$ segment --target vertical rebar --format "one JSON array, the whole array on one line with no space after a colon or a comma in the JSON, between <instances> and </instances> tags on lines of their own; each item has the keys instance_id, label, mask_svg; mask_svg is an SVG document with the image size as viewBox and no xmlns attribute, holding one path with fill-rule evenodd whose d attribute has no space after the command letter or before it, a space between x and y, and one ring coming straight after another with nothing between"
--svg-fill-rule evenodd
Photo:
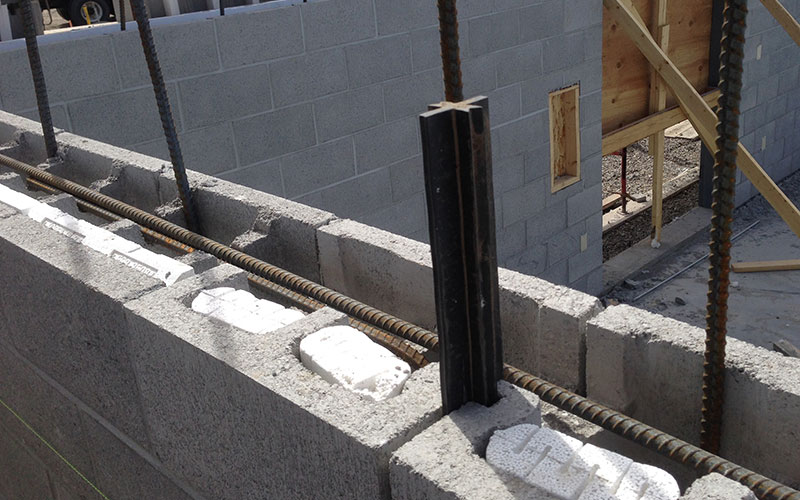
<instances>
[{"instance_id":1,"label":"vertical rebar","mask_svg":"<svg viewBox=\"0 0 800 500\"><path fill-rule=\"evenodd\" d=\"M438 0L439 22L440 38L446 100L450 102L459 102L464 100L460 57L456 0Z\"/></svg>"},{"instance_id":2,"label":"vertical rebar","mask_svg":"<svg viewBox=\"0 0 800 500\"><path fill-rule=\"evenodd\" d=\"M704 358L703 397L701 428L701 447L713 453L718 453L720 447L724 393L726 332L729 287L731 232L734 206L736 161L739 139L739 121L747 8L746 0L727 0L724 12L720 59L720 85L721 95L717 112L718 124L717 152L714 166L708 301L706 321L706 349Z\"/></svg>"},{"instance_id":3,"label":"vertical rebar","mask_svg":"<svg viewBox=\"0 0 800 500\"><path fill-rule=\"evenodd\" d=\"M201 233L200 225L186 173L183 159L173 117L171 111L166 87L158 59L155 45L149 23L149 16L143 0L131 0L132 12L137 23L139 32L159 111L161 121L167 143L184 215L189 229L194 232Z\"/></svg>"},{"instance_id":4,"label":"vertical rebar","mask_svg":"<svg viewBox=\"0 0 800 500\"><path fill-rule=\"evenodd\" d=\"M225 14L225 0L219 0L219 10L220 16L224 16Z\"/></svg>"},{"instance_id":5,"label":"vertical rebar","mask_svg":"<svg viewBox=\"0 0 800 500\"><path fill-rule=\"evenodd\" d=\"M126 29L126 6L125 4L126 0L119 0L120 11L118 14L119 19L120 23L120 27L121 31L125 31Z\"/></svg>"},{"instance_id":6,"label":"vertical rebar","mask_svg":"<svg viewBox=\"0 0 800 500\"><path fill-rule=\"evenodd\" d=\"M22 9L25 41L36 97L39 116L42 127L46 150L48 158L54 158L57 154L57 145L50 110L45 79L38 46L36 29L31 2L30 0L22 0L20 4Z\"/></svg>"}]
</instances>

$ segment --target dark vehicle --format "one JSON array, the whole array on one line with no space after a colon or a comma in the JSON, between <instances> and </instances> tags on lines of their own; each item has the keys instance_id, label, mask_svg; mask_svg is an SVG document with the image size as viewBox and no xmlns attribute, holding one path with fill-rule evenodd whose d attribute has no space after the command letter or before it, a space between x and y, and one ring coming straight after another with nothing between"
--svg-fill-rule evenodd
<instances>
[{"instance_id":1,"label":"dark vehicle","mask_svg":"<svg viewBox=\"0 0 800 500\"><path fill-rule=\"evenodd\" d=\"M41 5L42 9L50 8L56 10L61 17L68 21L71 21L73 26L88 25L86 14L88 11L88 18L92 25L99 22L106 22L112 19L114 16L113 6L111 0L41 0Z\"/></svg>"}]
</instances>

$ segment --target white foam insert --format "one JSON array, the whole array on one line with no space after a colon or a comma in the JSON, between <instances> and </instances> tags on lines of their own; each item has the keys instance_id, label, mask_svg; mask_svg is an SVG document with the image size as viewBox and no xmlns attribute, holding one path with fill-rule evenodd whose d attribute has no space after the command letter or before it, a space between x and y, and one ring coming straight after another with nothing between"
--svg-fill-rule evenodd
<instances>
[{"instance_id":1,"label":"white foam insert","mask_svg":"<svg viewBox=\"0 0 800 500\"><path fill-rule=\"evenodd\" d=\"M670 474L658 468L634 462L626 457L590 444L583 444L578 440L551 429L543 429L531 424L523 424L506 429L496 431L491 438L486 451L486 460L491 466L559 499L570 500L677 500L680 495L678 484Z\"/></svg>"},{"instance_id":2,"label":"white foam insert","mask_svg":"<svg viewBox=\"0 0 800 500\"><path fill-rule=\"evenodd\" d=\"M300 343L301 360L304 365L330 383L338 384L373 401L381 401L400 394L406 381L411 373L410 366L387 349L373 342L368 336L354 328L347 326L334 326L325 328L306 337Z\"/></svg>"},{"instance_id":3,"label":"white foam insert","mask_svg":"<svg viewBox=\"0 0 800 500\"><path fill-rule=\"evenodd\" d=\"M44 226L88 247L123 263L143 273L161 280L168 286L178 281L194 275L193 268L166 256L154 253L105 229L96 226L65 213L58 209L0 184L0 202L16 209Z\"/></svg>"},{"instance_id":4,"label":"white foam insert","mask_svg":"<svg viewBox=\"0 0 800 500\"><path fill-rule=\"evenodd\" d=\"M201 314L209 316L251 333L260 334L271 332L289 324L303 317L303 313L299 311L285 308L281 305L265 299L258 299L248 291L225 287L220 287L203 291L193 300L191 308Z\"/></svg>"}]
</instances>

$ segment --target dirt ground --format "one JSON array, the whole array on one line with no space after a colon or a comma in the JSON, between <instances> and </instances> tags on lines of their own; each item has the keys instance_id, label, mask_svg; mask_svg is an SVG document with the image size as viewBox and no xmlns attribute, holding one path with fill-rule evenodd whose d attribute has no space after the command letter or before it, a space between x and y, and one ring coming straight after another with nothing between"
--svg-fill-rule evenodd
<instances>
[{"instance_id":1,"label":"dirt ground","mask_svg":"<svg viewBox=\"0 0 800 500\"><path fill-rule=\"evenodd\" d=\"M762 273L732 273L728 321L728 335L770 349L774 341L787 340L800 348L800 270ZM636 297L708 253L708 234L698 234L686 248L655 266L637 273L626 285L618 286L606 296L622 303L627 303L704 328L709 261L705 260L651 294L634 303ZM760 195L735 211L733 230L735 235L756 221L760 221L758 225L745 233L732 244L732 262L796 259L800 258L800 239L794 234L765 200ZM800 172L782 181L779 185L794 203L800 205Z\"/></svg>"}]
</instances>

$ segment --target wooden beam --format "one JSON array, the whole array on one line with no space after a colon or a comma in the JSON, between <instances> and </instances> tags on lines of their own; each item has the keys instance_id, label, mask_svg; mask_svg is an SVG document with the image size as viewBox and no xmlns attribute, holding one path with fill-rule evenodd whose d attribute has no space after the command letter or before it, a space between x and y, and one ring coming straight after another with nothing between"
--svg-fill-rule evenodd
<instances>
[{"instance_id":1,"label":"wooden beam","mask_svg":"<svg viewBox=\"0 0 800 500\"><path fill-rule=\"evenodd\" d=\"M762 3L773 16L783 27L793 40L800 46L800 24L780 2L779 0L761 0Z\"/></svg>"},{"instance_id":2,"label":"wooden beam","mask_svg":"<svg viewBox=\"0 0 800 500\"><path fill-rule=\"evenodd\" d=\"M800 259L796 259L794 260L764 261L752 262L744 262L734 263L732 266L732 271L740 273L777 271L800 270Z\"/></svg>"},{"instance_id":3,"label":"wooden beam","mask_svg":"<svg viewBox=\"0 0 800 500\"><path fill-rule=\"evenodd\" d=\"M675 106L649 116L604 135L602 141L602 155L611 154L657 132L662 131L687 119L687 115L679 106ZM720 94L717 88L702 95L703 100L712 107L716 107Z\"/></svg>"},{"instance_id":4,"label":"wooden beam","mask_svg":"<svg viewBox=\"0 0 800 500\"><path fill-rule=\"evenodd\" d=\"M649 152L653 159L652 188L652 219L651 233L652 245L656 247L660 246L661 235L663 222L663 182L665 147L665 137L663 129L649 137ZM655 40L663 51L667 54L669 42L669 26L667 22L667 0L656 0L656 5L654 10L653 21ZM650 114L663 111L666 106L667 92L666 85L655 70L651 68Z\"/></svg>"},{"instance_id":5,"label":"wooden beam","mask_svg":"<svg viewBox=\"0 0 800 500\"><path fill-rule=\"evenodd\" d=\"M717 150L715 125L717 121L716 115L685 77L655 42L641 18L627 0L603 0L608 13L659 73L669 87L697 131L707 148L715 154ZM788 197L780 189L755 160L751 154L740 143L738 149L738 166L747 177L787 224L794 233L800 237L800 212Z\"/></svg>"}]
</instances>

